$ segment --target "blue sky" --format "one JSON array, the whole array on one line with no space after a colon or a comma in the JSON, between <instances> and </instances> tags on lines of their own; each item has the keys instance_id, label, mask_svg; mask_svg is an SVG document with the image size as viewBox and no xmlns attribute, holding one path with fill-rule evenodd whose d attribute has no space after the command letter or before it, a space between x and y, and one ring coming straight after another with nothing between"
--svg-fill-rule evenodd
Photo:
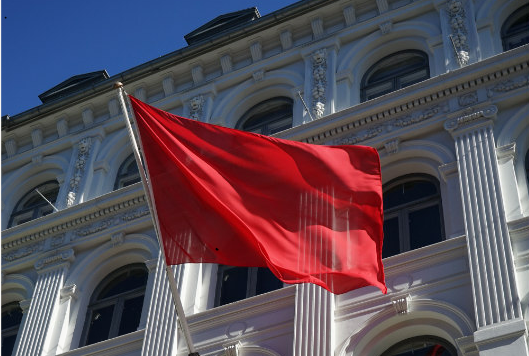
<instances>
[{"instance_id":1,"label":"blue sky","mask_svg":"<svg viewBox=\"0 0 529 356\"><path fill-rule=\"evenodd\" d=\"M294 3L296 0L229 0L215 1L149 0L1 0L1 115L15 115L41 104L38 95L74 75L105 69L111 76L186 46L183 36L219 15L226 13L256 6L262 16Z\"/></svg>"}]
</instances>

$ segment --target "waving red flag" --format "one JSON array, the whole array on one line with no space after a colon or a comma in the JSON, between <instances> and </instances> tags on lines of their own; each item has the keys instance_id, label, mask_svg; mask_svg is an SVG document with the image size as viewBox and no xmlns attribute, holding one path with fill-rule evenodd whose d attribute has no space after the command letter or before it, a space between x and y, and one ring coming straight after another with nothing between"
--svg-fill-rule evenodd
<instances>
[{"instance_id":1,"label":"waving red flag","mask_svg":"<svg viewBox=\"0 0 529 356\"><path fill-rule=\"evenodd\" d=\"M374 148L359 146L320 146L279 139L203 123L179 117L147 105L131 96L131 101L137 122L161 235L165 250L167 264L196 263L216 263L234 266L267 267L281 280L287 283L314 283L338 294L369 285L376 286L386 293L381 257L383 232L381 175L378 154Z\"/></svg>"}]
</instances>

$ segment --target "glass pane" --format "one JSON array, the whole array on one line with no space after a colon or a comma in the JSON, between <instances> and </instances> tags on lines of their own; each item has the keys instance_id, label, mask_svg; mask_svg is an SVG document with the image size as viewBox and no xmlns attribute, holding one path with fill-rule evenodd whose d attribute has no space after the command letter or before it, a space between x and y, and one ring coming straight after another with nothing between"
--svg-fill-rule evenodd
<instances>
[{"instance_id":1,"label":"glass pane","mask_svg":"<svg viewBox=\"0 0 529 356\"><path fill-rule=\"evenodd\" d=\"M388 209L411 202L427 197L432 196L437 194L437 188L432 182L419 180L420 181L412 181L401 184L384 192L383 199L384 209Z\"/></svg>"},{"instance_id":2,"label":"glass pane","mask_svg":"<svg viewBox=\"0 0 529 356\"><path fill-rule=\"evenodd\" d=\"M15 334L13 335L6 336L2 335L1 355L6 355L8 356L12 354L16 340L17 335Z\"/></svg>"},{"instance_id":3,"label":"glass pane","mask_svg":"<svg viewBox=\"0 0 529 356\"><path fill-rule=\"evenodd\" d=\"M368 100L381 96L394 90L395 90L393 83L393 81L389 81L387 82L381 83L365 89L365 94L366 100Z\"/></svg>"},{"instance_id":4,"label":"glass pane","mask_svg":"<svg viewBox=\"0 0 529 356\"><path fill-rule=\"evenodd\" d=\"M2 330L19 325L22 319L22 311L17 302L13 303L9 303L2 307Z\"/></svg>"},{"instance_id":5,"label":"glass pane","mask_svg":"<svg viewBox=\"0 0 529 356\"><path fill-rule=\"evenodd\" d=\"M125 271L123 274L119 275L108 284L110 285L102 290L97 299L99 300L115 295L128 291L145 286L147 282L147 274L145 270L137 268L132 270Z\"/></svg>"},{"instance_id":6,"label":"glass pane","mask_svg":"<svg viewBox=\"0 0 529 356\"><path fill-rule=\"evenodd\" d=\"M109 306L100 308L92 310L86 345L88 345L102 341L108 339L111 325L114 308L114 304Z\"/></svg>"},{"instance_id":7,"label":"glass pane","mask_svg":"<svg viewBox=\"0 0 529 356\"><path fill-rule=\"evenodd\" d=\"M409 213L410 246L410 249L415 249L436 243L442 241L442 233L440 221L440 216L439 205L435 205Z\"/></svg>"},{"instance_id":8,"label":"glass pane","mask_svg":"<svg viewBox=\"0 0 529 356\"><path fill-rule=\"evenodd\" d=\"M121 318L118 335L121 335L136 331L139 325L141 316L144 297L144 295L142 295L125 301L123 311Z\"/></svg>"},{"instance_id":9,"label":"glass pane","mask_svg":"<svg viewBox=\"0 0 529 356\"><path fill-rule=\"evenodd\" d=\"M225 268L220 276L221 280L220 301L220 305L226 304L245 299L247 290L248 278L248 267L233 267L233 268Z\"/></svg>"},{"instance_id":10,"label":"glass pane","mask_svg":"<svg viewBox=\"0 0 529 356\"><path fill-rule=\"evenodd\" d=\"M443 346L438 344L436 345L428 346L407 351L396 354L393 354L393 356L452 356L452 353Z\"/></svg>"},{"instance_id":11,"label":"glass pane","mask_svg":"<svg viewBox=\"0 0 529 356\"><path fill-rule=\"evenodd\" d=\"M428 79L428 74L426 69L422 69L422 70L412 73L406 75L401 77L398 79L399 83L399 88L404 88L410 85L417 83L426 79Z\"/></svg>"},{"instance_id":12,"label":"glass pane","mask_svg":"<svg viewBox=\"0 0 529 356\"><path fill-rule=\"evenodd\" d=\"M386 219L383 226L384 234L382 257L384 258L396 255L400 253L399 227L398 217L393 217L395 218Z\"/></svg>"},{"instance_id":13,"label":"glass pane","mask_svg":"<svg viewBox=\"0 0 529 356\"><path fill-rule=\"evenodd\" d=\"M257 271L256 295L279 289L283 287L283 282L276 277L268 268L264 268L260 267Z\"/></svg>"}]
</instances>

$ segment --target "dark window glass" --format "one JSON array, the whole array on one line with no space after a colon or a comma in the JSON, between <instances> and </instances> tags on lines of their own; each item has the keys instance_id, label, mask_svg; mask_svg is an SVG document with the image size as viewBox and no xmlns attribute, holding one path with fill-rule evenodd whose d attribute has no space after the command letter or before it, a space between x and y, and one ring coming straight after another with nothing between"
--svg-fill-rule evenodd
<instances>
[{"instance_id":1,"label":"dark window glass","mask_svg":"<svg viewBox=\"0 0 529 356\"><path fill-rule=\"evenodd\" d=\"M383 258L403 252L426 246L442 241L444 236L440 195L437 181L432 177L424 175L414 175L395 180L386 185L383 198L384 204L384 231Z\"/></svg>"},{"instance_id":2,"label":"dark window glass","mask_svg":"<svg viewBox=\"0 0 529 356\"><path fill-rule=\"evenodd\" d=\"M525 158L525 165L526 177L529 184L529 149L526 153Z\"/></svg>"},{"instance_id":3,"label":"dark window glass","mask_svg":"<svg viewBox=\"0 0 529 356\"><path fill-rule=\"evenodd\" d=\"M364 75L361 82L361 101L366 101L419 82L428 79L430 75L429 68L428 56L423 52L415 50L408 50L395 53L383 58L372 66L368 70Z\"/></svg>"},{"instance_id":4,"label":"dark window glass","mask_svg":"<svg viewBox=\"0 0 529 356\"><path fill-rule=\"evenodd\" d=\"M114 189L117 189L128 186L141 181L141 179L138 168L135 158L132 153L121 165L119 169L115 182Z\"/></svg>"},{"instance_id":5,"label":"dark window glass","mask_svg":"<svg viewBox=\"0 0 529 356\"><path fill-rule=\"evenodd\" d=\"M23 314L18 302L13 302L2 306L2 340L1 355L11 355L14 349L15 344L17 336L18 330L20 326Z\"/></svg>"},{"instance_id":6,"label":"dark window glass","mask_svg":"<svg viewBox=\"0 0 529 356\"><path fill-rule=\"evenodd\" d=\"M279 97L267 100L256 105L247 111L238 122L236 128L246 131L267 135L271 135L292 127L293 117L293 103L292 99L284 97Z\"/></svg>"},{"instance_id":7,"label":"dark window glass","mask_svg":"<svg viewBox=\"0 0 529 356\"><path fill-rule=\"evenodd\" d=\"M38 190L50 203L55 204L59 191L59 185L57 181L49 181L39 185L34 188L23 196L16 205L11 215L8 227L15 226L49 214L54 211L53 207L36 191Z\"/></svg>"},{"instance_id":8,"label":"dark window glass","mask_svg":"<svg viewBox=\"0 0 529 356\"><path fill-rule=\"evenodd\" d=\"M96 289L93 294L87 312L87 320L83 334L81 346L88 345L105 340L137 330L140 321L148 274L145 266L139 264L135 264L120 268L105 278Z\"/></svg>"},{"instance_id":9,"label":"dark window glass","mask_svg":"<svg viewBox=\"0 0 529 356\"><path fill-rule=\"evenodd\" d=\"M381 356L456 356L458 355L455 347L445 340L432 336L421 336L408 339L398 343L387 350Z\"/></svg>"},{"instance_id":10,"label":"dark window glass","mask_svg":"<svg viewBox=\"0 0 529 356\"><path fill-rule=\"evenodd\" d=\"M261 294L274 290L279 289L283 287L283 282L276 278L268 268L224 266L220 265L218 272L217 292L216 299L216 305L223 305L245 299L246 298Z\"/></svg>"},{"instance_id":11,"label":"dark window glass","mask_svg":"<svg viewBox=\"0 0 529 356\"><path fill-rule=\"evenodd\" d=\"M529 43L529 4L527 4L514 11L507 19L502 26L501 32L503 48L505 51L516 48Z\"/></svg>"}]
</instances>

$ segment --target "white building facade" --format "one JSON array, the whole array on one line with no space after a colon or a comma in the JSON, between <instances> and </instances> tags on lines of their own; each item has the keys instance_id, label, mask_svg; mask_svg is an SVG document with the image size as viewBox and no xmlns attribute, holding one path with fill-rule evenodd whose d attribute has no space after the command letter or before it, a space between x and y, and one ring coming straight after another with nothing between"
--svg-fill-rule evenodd
<instances>
[{"instance_id":1,"label":"white building facade","mask_svg":"<svg viewBox=\"0 0 529 356\"><path fill-rule=\"evenodd\" d=\"M128 93L160 109L197 120L309 143L329 145L358 144L376 147L381 159L385 213L384 263L388 295L371 286L336 296L312 284L281 285L264 269L197 264L174 267L195 347L201 355L339 356L352 355L528 355L529 297L529 5L524 1L420 0L334 1L300 1L261 18L256 8L223 15L186 36L189 46L111 77L104 71L76 76L41 95L42 105L2 120L2 354L24 356L136 355L140 356L188 355L177 322L151 219L113 83L121 81ZM42 199L36 189L55 205L56 210Z\"/></svg>"}]
</instances>

